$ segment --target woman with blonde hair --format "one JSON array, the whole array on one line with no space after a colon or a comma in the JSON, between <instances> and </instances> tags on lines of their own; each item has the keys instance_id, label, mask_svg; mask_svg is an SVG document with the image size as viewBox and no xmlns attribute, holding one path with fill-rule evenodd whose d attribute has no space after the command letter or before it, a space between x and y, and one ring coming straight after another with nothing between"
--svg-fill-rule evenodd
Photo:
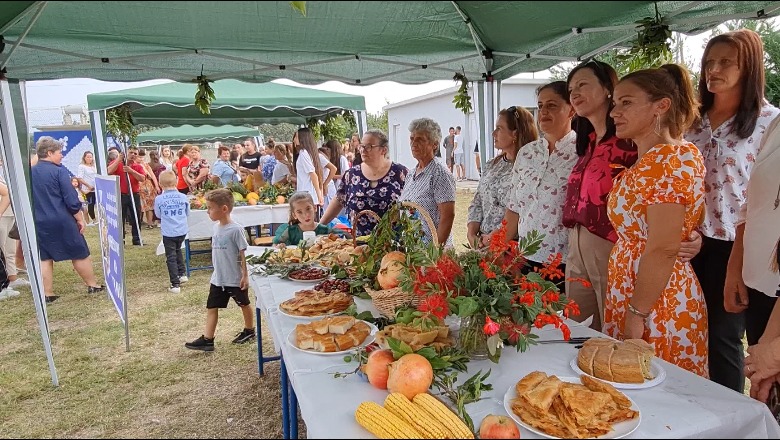
<instances>
[{"instance_id":1,"label":"woman with blonde hair","mask_svg":"<svg viewBox=\"0 0 780 440\"><path fill-rule=\"evenodd\" d=\"M289 180L291 164L292 164L292 155L286 144L282 143L276 143L273 149L273 153L276 159L276 163L272 175L271 184L283 183L287 183Z\"/></svg>"},{"instance_id":2,"label":"woman with blonde hair","mask_svg":"<svg viewBox=\"0 0 780 440\"><path fill-rule=\"evenodd\" d=\"M173 170L175 163L173 155L169 146L166 146L161 149L161 153L160 162L165 168L165 170Z\"/></svg>"}]
</instances>

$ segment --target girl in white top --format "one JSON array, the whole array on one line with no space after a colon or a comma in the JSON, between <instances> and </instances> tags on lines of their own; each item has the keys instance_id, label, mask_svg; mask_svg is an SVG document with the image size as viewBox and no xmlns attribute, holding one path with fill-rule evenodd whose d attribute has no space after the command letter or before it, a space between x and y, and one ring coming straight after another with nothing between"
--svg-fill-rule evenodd
<instances>
[{"instance_id":1,"label":"girl in white top","mask_svg":"<svg viewBox=\"0 0 780 440\"><path fill-rule=\"evenodd\" d=\"M750 296L750 304L743 310L724 303L724 286L729 257L735 240L740 208L746 201L748 183L765 129L780 111L765 101L764 53L761 38L753 31L742 29L714 37L707 44L701 62L702 69L699 85L701 118L683 137L700 149L705 161L705 218L698 231L704 236L701 251L691 262L702 287L707 306L710 377L713 381L739 392L744 391L743 356L742 337L746 330L748 344L755 344L763 333L775 300L761 294Z\"/></svg>"},{"instance_id":2,"label":"girl in white top","mask_svg":"<svg viewBox=\"0 0 780 440\"><path fill-rule=\"evenodd\" d=\"M286 145L282 143L279 143L274 145L273 153L277 161L273 171L271 183L273 184L282 183L287 183L290 172L290 167L292 162L292 158Z\"/></svg>"},{"instance_id":3,"label":"girl in white top","mask_svg":"<svg viewBox=\"0 0 780 440\"><path fill-rule=\"evenodd\" d=\"M78 167L77 176L76 176L82 186L86 200L89 215L88 224L94 224L95 220L95 215L94 208L96 200L95 199L95 177L97 174L97 170L94 161L94 157L93 153L88 151L83 154L81 162Z\"/></svg>"},{"instance_id":4,"label":"girl in white top","mask_svg":"<svg viewBox=\"0 0 780 440\"><path fill-rule=\"evenodd\" d=\"M337 174L337 169L335 165L331 163L327 156L321 152L319 154L319 159L324 173L323 188L324 199L323 212L327 208L331 201L336 195L336 189L333 178Z\"/></svg>"},{"instance_id":5,"label":"girl in white top","mask_svg":"<svg viewBox=\"0 0 780 440\"><path fill-rule=\"evenodd\" d=\"M319 155L314 138L309 128L300 128L293 137L293 147L298 155L295 164L297 191L306 191L310 193L316 205L322 207L324 204L323 188L322 183L324 183L322 166L319 160L316 163L311 159Z\"/></svg>"},{"instance_id":6,"label":"girl in white top","mask_svg":"<svg viewBox=\"0 0 780 440\"><path fill-rule=\"evenodd\" d=\"M170 147L162 147L161 154L160 162L166 169L167 172L173 170L174 164L173 156Z\"/></svg>"}]
</instances>

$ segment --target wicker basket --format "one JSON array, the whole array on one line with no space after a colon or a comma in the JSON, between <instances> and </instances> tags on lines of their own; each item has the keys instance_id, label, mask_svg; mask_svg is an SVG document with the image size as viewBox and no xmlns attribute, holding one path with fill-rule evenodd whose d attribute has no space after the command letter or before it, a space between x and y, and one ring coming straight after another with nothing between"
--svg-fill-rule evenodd
<instances>
[{"instance_id":1,"label":"wicker basket","mask_svg":"<svg viewBox=\"0 0 780 440\"><path fill-rule=\"evenodd\" d=\"M386 317L390 318L394 318L396 308L404 306L418 306L419 298L411 292L405 292L399 287L381 290L374 290L366 285L365 289L379 312ZM410 208L420 212L421 216L428 226L431 233L432 240L435 245L439 245L438 237L436 233L435 225L429 213L421 206L412 202L400 202L403 207ZM362 215L370 215L378 219L378 215L372 211L360 211L354 218L356 220ZM353 220L353 227L356 223Z\"/></svg>"}]
</instances>

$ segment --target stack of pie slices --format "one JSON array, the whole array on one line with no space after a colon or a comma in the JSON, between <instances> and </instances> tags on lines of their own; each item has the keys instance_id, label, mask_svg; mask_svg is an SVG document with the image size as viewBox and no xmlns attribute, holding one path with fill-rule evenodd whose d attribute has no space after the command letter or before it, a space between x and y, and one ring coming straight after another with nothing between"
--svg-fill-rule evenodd
<instances>
[{"instance_id":1,"label":"stack of pie slices","mask_svg":"<svg viewBox=\"0 0 780 440\"><path fill-rule=\"evenodd\" d=\"M335 292L331 293L315 290L306 289L296 292L294 298L282 302L279 306L283 311L289 315L309 317L326 315L340 313L347 309L353 303L353 299L349 294L342 292Z\"/></svg>"},{"instance_id":2,"label":"stack of pie slices","mask_svg":"<svg viewBox=\"0 0 780 440\"><path fill-rule=\"evenodd\" d=\"M348 350L360 346L370 334L371 328L364 322L349 316L330 317L306 324L298 324L295 330L296 346L301 349L327 353Z\"/></svg>"},{"instance_id":3,"label":"stack of pie slices","mask_svg":"<svg viewBox=\"0 0 780 440\"><path fill-rule=\"evenodd\" d=\"M605 435L613 430L613 424L637 418L640 414L631 408L632 401L612 386L599 380L586 375L580 377L582 384L563 382L556 376L549 376L543 372L535 371L522 378L516 385L516 398L511 401L511 410L527 424L552 436L563 438L590 438Z\"/></svg>"}]
</instances>

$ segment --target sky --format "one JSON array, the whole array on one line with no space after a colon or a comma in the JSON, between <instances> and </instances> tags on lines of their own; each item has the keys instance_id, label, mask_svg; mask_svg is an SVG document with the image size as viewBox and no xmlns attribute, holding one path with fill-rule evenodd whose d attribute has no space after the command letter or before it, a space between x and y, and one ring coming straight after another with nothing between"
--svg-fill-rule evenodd
<instances>
[{"instance_id":1,"label":"sky","mask_svg":"<svg viewBox=\"0 0 780 440\"><path fill-rule=\"evenodd\" d=\"M76 105L83 104L86 108L86 96L91 93L105 92L165 83L169 80L154 80L138 82L107 82L89 79L65 79L46 81L27 81L27 100L29 109L55 108L67 105ZM378 113L385 104L398 102L456 86L454 81L436 81L419 85L405 85L393 82L384 82L367 86L355 86L332 81L313 86L303 85L284 79L274 81L280 83L337 92L365 95L368 113ZM687 37L685 41L685 50L686 58L692 61L691 66L697 70L704 44L711 33L703 32L697 36ZM549 78L549 71L544 71L533 74L520 74L516 78Z\"/></svg>"}]
</instances>

